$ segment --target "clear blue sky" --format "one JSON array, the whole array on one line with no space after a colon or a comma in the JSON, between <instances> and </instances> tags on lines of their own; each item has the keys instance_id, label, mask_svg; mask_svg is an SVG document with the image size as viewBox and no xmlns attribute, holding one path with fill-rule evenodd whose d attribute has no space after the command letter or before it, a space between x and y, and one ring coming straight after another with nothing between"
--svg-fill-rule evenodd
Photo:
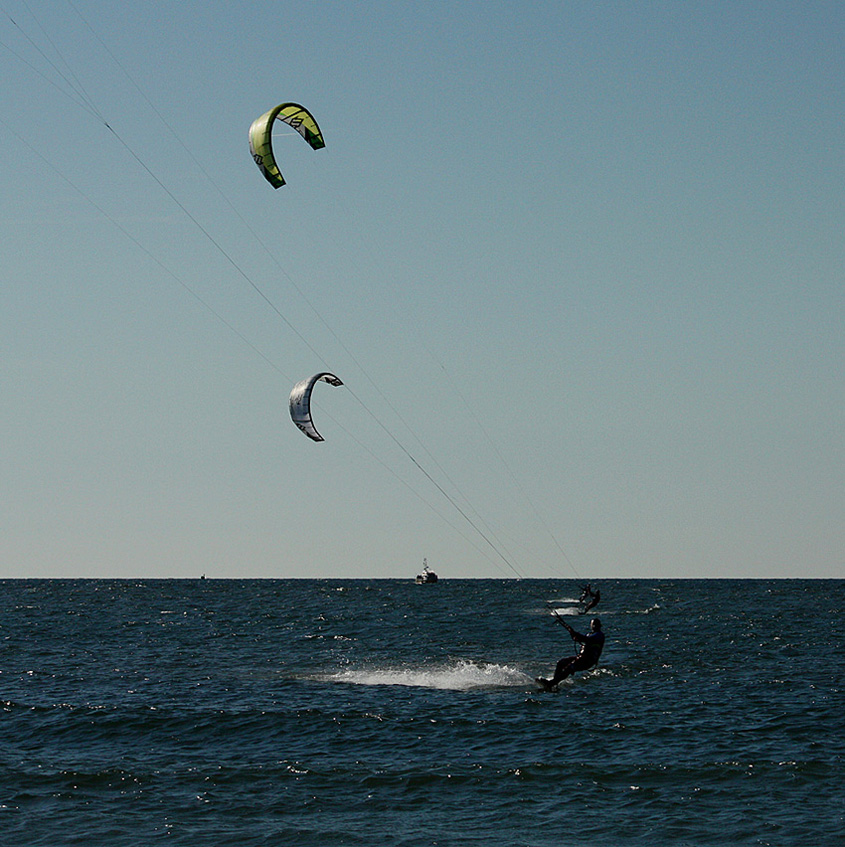
<instances>
[{"instance_id":1,"label":"clear blue sky","mask_svg":"<svg viewBox=\"0 0 845 847\"><path fill-rule=\"evenodd\" d=\"M0 386L0 577L413 577L425 556L442 577L842 577L845 561L843 112L845 108L845 6L840 2L779 3L221 2L3 1L0 5ZM305 103L319 121L328 147L312 152L298 136L279 134L275 145L288 185L274 192L248 155L247 129L254 118L283 100ZM290 423L286 401L294 382L323 369L340 375L347 387L317 386L314 414L326 442L313 444Z\"/></svg>"}]
</instances>

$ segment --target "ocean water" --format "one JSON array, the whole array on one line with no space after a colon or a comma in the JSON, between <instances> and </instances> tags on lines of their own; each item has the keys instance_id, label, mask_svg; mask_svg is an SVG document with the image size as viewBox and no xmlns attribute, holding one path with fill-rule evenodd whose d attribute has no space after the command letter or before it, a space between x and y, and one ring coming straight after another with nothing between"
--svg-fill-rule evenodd
<instances>
[{"instance_id":1,"label":"ocean water","mask_svg":"<svg viewBox=\"0 0 845 847\"><path fill-rule=\"evenodd\" d=\"M420 587L410 581L272 580L0 581L0 846L69 845L351 845L591 845L798 845L829 847L845 845L845 581L603 580L599 609L608 641L599 667L564 682L557 693L538 692L532 680L573 649L570 638L549 613L550 603L584 631L589 621L574 614L575 580L446 580Z\"/></svg>"}]
</instances>

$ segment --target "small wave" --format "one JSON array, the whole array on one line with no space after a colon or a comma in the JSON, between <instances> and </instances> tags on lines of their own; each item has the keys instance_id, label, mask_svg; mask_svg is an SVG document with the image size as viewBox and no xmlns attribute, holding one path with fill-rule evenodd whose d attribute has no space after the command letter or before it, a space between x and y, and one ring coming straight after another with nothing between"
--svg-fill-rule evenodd
<instances>
[{"instance_id":1,"label":"small wave","mask_svg":"<svg viewBox=\"0 0 845 847\"><path fill-rule=\"evenodd\" d=\"M404 686L451 690L467 690L479 688L490 688L524 686L532 682L531 677L519 670L505 665L480 663L462 660L452 664L429 667L374 668L354 670L346 670L324 677L327 681L373 686L384 685Z\"/></svg>"},{"instance_id":2,"label":"small wave","mask_svg":"<svg viewBox=\"0 0 845 847\"><path fill-rule=\"evenodd\" d=\"M655 603L649 607L642 609L634 610L632 614L651 614L658 611L662 608L660 604Z\"/></svg>"}]
</instances>

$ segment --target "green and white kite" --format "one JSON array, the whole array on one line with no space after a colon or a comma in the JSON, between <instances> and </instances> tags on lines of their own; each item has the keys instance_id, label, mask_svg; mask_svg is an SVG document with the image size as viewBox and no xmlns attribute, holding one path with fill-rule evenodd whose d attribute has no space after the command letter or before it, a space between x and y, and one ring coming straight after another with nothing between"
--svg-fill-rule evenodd
<instances>
[{"instance_id":1,"label":"green and white kite","mask_svg":"<svg viewBox=\"0 0 845 847\"><path fill-rule=\"evenodd\" d=\"M300 134L315 151L326 146L318 124L309 111L302 106L295 103L283 103L270 110L251 123L249 134L249 145L252 156L264 176L274 188L279 188L286 183L276 163L272 145L272 130L275 120L288 124Z\"/></svg>"}]
</instances>

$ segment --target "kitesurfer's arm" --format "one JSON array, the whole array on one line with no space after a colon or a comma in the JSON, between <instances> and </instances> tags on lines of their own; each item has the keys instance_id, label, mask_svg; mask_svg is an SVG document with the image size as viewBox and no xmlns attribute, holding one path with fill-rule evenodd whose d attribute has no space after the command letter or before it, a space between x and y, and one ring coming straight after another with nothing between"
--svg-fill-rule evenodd
<instances>
[{"instance_id":1,"label":"kitesurfer's arm","mask_svg":"<svg viewBox=\"0 0 845 847\"><path fill-rule=\"evenodd\" d=\"M558 618L562 625L566 628L570 635L574 640L582 643L586 641L587 637L572 628L566 621L559 617Z\"/></svg>"}]
</instances>

